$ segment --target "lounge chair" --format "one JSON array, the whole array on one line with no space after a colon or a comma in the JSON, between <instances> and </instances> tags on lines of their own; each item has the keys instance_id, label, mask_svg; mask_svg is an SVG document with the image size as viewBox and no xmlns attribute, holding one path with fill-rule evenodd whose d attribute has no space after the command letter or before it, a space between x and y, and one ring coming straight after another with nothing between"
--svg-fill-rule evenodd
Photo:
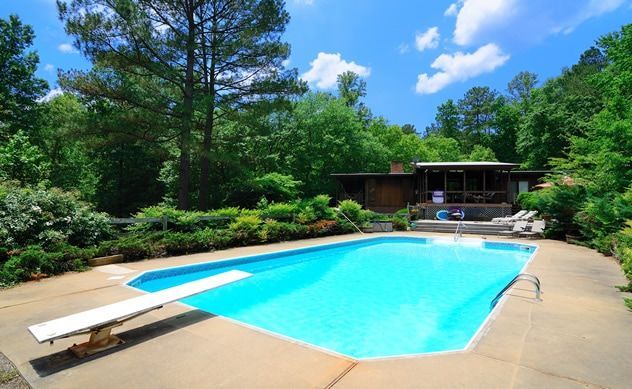
<instances>
[{"instance_id":1,"label":"lounge chair","mask_svg":"<svg viewBox=\"0 0 632 389\"><path fill-rule=\"evenodd\" d=\"M539 237L543 236L543 234L546 224L544 220L535 220L531 226L531 230L527 231L520 232L519 236L522 237L527 237L531 238L535 237Z\"/></svg>"},{"instance_id":2,"label":"lounge chair","mask_svg":"<svg viewBox=\"0 0 632 389\"><path fill-rule=\"evenodd\" d=\"M497 223L501 223L505 224L514 221L520 220L520 218L528 213L528 211L526 210L522 210L511 216L502 217L494 218L493 217L492 222Z\"/></svg>"},{"instance_id":3,"label":"lounge chair","mask_svg":"<svg viewBox=\"0 0 632 389\"><path fill-rule=\"evenodd\" d=\"M121 325L126 321L159 308L166 304L188 297L252 276L253 274L237 270L226 272L152 293L149 293L112 304L74 314L28 327L29 331L39 343L49 342L52 344L54 340L65 338L76 335L90 333L90 341L68 348L78 357L84 357L110 348L123 343L121 339L110 333L112 329Z\"/></svg>"},{"instance_id":4,"label":"lounge chair","mask_svg":"<svg viewBox=\"0 0 632 389\"><path fill-rule=\"evenodd\" d=\"M528 223L526 220L522 220L518 221L514 224L512 229L510 230L499 231L498 234L502 236L512 236L517 235L520 233L524 231Z\"/></svg>"},{"instance_id":5,"label":"lounge chair","mask_svg":"<svg viewBox=\"0 0 632 389\"><path fill-rule=\"evenodd\" d=\"M528 221L534 217L536 214L537 216L538 211L530 211L525 214L526 215L521 216L518 220L521 220Z\"/></svg>"}]
</instances>

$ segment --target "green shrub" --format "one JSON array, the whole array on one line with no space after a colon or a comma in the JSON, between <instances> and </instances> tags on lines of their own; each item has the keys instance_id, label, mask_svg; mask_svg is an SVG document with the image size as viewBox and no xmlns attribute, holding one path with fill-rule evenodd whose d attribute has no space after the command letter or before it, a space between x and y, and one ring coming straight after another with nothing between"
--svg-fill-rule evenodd
<instances>
[{"instance_id":1,"label":"green shrub","mask_svg":"<svg viewBox=\"0 0 632 389\"><path fill-rule=\"evenodd\" d=\"M271 203L264 207L261 211L261 217L266 219L285 220L293 220L298 213L298 206L293 203Z\"/></svg>"},{"instance_id":2,"label":"green shrub","mask_svg":"<svg viewBox=\"0 0 632 389\"><path fill-rule=\"evenodd\" d=\"M316 212L315 211L311 205L310 205L303 207L303 208L299 213L296 218L296 222L305 225L313 222L317 220Z\"/></svg>"},{"instance_id":3,"label":"green shrub","mask_svg":"<svg viewBox=\"0 0 632 389\"><path fill-rule=\"evenodd\" d=\"M365 220L363 216L362 209L361 205L356 202L352 200L344 200L339 203L339 210L348 218L353 222L357 224L362 224Z\"/></svg>"},{"instance_id":4,"label":"green shrub","mask_svg":"<svg viewBox=\"0 0 632 389\"><path fill-rule=\"evenodd\" d=\"M522 209L531 210L538 209L538 196L539 192L521 192L517 197L516 202L520 205Z\"/></svg>"},{"instance_id":5,"label":"green shrub","mask_svg":"<svg viewBox=\"0 0 632 389\"><path fill-rule=\"evenodd\" d=\"M623 194L608 193L598 197L590 197L576 215L574 219L579 227L581 233L589 242L592 247L605 254L610 256L614 237L612 234L616 233L624 227L626 220L632 219L632 189L629 190Z\"/></svg>"},{"instance_id":6,"label":"green shrub","mask_svg":"<svg viewBox=\"0 0 632 389\"><path fill-rule=\"evenodd\" d=\"M8 286L21 281L26 281L39 274L52 275L75 270L82 270L85 268L87 259L91 258L96 254L96 249L83 249L66 244L62 244L51 248L51 251L46 251L40 246L29 246L24 249L12 251L8 259L0 268L0 286Z\"/></svg>"},{"instance_id":7,"label":"green shrub","mask_svg":"<svg viewBox=\"0 0 632 389\"><path fill-rule=\"evenodd\" d=\"M152 232L154 233L132 234L123 236L116 240L108 241L104 242L99 246L98 251L99 255L109 255L122 254L125 261L133 261L145 259L161 257L166 254L165 248L161 241L165 234L160 232Z\"/></svg>"},{"instance_id":8,"label":"green shrub","mask_svg":"<svg viewBox=\"0 0 632 389\"><path fill-rule=\"evenodd\" d=\"M134 216L137 218L162 218L163 216L168 218L168 227L170 231L181 232L193 232L202 230L208 228L214 228L224 226L228 224L230 220L200 220L201 217L209 216L222 218L227 217L232 218L237 217L240 213L239 208L228 208L217 210L210 212L188 211L179 210L171 207L157 206L152 206L143 209ZM128 227L128 231L135 232L160 231L163 228L161 223L139 223Z\"/></svg>"},{"instance_id":9,"label":"green shrub","mask_svg":"<svg viewBox=\"0 0 632 389\"><path fill-rule=\"evenodd\" d=\"M234 234L233 240L236 245L245 245L256 242L258 235L258 230L262 222L261 218L256 215L244 215L236 218L229 226L229 228Z\"/></svg>"},{"instance_id":10,"label":"green shrub","mask_svg":"<svg viewBox=\"0 0 632 389\"><path fill-rule=\"evenodd\" d=\"M400 217L393 217L392 220L393 225L393 229L399 231L407 231L409 227L409 223L407 219Z\"/></svg>"},{"instance_id":11,"label":"green shrub","mask_svg":"<svg viewBox=\"0 0 632 389\"><path fill-rule=\"evenodd\" d=\"M624 273L632 282L632 220L628 220L626 223L626 227L619 232L615 234L612 242L614 254L621 264Z\"/></svg>"},{"instance_id":12,"label":"green shrub","mask_svg":"<svg viewBox=\"0 0 632 389\"><path fill-rule=\"evenodd\" d=\"M263 242L274 242L282 240L281 237L281 223L276 220L272 219L266 219L258 232L258 238Z\"/></svg>"},{"instance_id":13,"label":"green shrub","mask_svg":"<svg viewBox=\"0 0 632 389\"><path fill-rule=\"evenodd\" d=\"M335 211L329 206L331 201L331 196L321 194L314 197L310 200L306 201L307 205L311 207L317 220L331 220L335 219Z\"/></svg>"},{"instance_id":14,"label":"green shrub","mask_svg":"<svg viewBox=\"0 0 632 389\"><path fill-rule=\"evenodd\" d=\"M95 212L89 205L78 200L74 194L55 189L51 190L23 188L5 183L0 183L0 236L5 246L15 249L32 245L39 245L46 248L63 243L68 243L75 246L84 247L92 246L112 236L112 232L107 215Z\"/></svg>"}]
</instances>

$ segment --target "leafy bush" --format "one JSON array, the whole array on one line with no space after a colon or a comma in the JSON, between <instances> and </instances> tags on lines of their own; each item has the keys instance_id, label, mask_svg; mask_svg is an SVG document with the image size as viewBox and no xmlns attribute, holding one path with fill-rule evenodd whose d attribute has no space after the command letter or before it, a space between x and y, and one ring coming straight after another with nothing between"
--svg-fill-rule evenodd
<instances>
[{"instance_id":1,"label":"leafy bush","mask_svg":"<svg viewBox=\"0 0 632 389\"><path fill-rule=\"evenodd\" d=\"M626 276L632 281L632 220L628 220L625 225L627 226L613 236L613 250L614 254L619 261Z\"/></svg>"},{"instance_id":2,"label":"leafy bush","mask_svg":"<svg viewBox=\"0 0 632 389\"><path fill-rule=\"evenodd\" d=\"M23 188L0 182L0 237L8 248L19 248L34 245L39 245L45 248L64 243L82 247L93 246L103 240L112 236L112 232L107 215L95 212L89 205L78 200L74 194L55 189L51 190Z\"/></svg>"},{"instance_id":3,"label":"leafy bush","mask_svg":"<svg viewBox=\"0 0 632 389\"><path fill-rule=\"evenodd\" d=\"M239 216L240 212L239 208L226 208L217 210L210 212L188 211L179 210L172 207L158 206L152 206L143 209L134 216L137 218L160 218L164 216L168 218L168 227L170 231L185 232L194 232L209 228L224 226L229 223L229 219L225 220L220 219L216 220L200 220L201 217L210 216L223 218L227 217L232 218ZM127 227L129 231L136 232L157 231L162 230L162 223L140 223Z\"/></svg>"},{"instance_id":4,"label":"leafy bush","mask_svg":"<svg viewBox=\"0 0 632 389\"><path fill-rule=\"evenodd\" d=\"M310 205L308 205L303 208L299 213L296 218L296 222L300 223L305 225L313 222L317 220L316 212L315 212L314 208Z\"/></svg>"},{"instance_id":5,"label":"leafy bush","mask_svg":"<svg viewBox=\"0 0 632 389\"><path fill-rule=\"evenodd\" d=\"M541 192L523 192L518 195L516 201L521 207L526 210L531 210L538 209L538 194Z\"/></svg>"},{"instance_id":6,"label":"leafy bush","mask_svg":"<svg viewBox=\"0 0 632 389\"><path fill-rule=\"evenodd\" d=\"M238 245L247 245L256 242L259 227L262 223L261 217L254 215L244 215L236 218L229 226L230 231L234 232L233 241Z\"/></svg>"},{"instance_id":7,"label":"leafy bush","mask_svg":"<svg viewBox=\"0 0 632 389\"><path fill-rule=\"evenodd\" d=\"M26 281L32 278L41 275L53 275L68 271L79 270L84 270L87 259L92 258L95 254L96 250L92 248L84 249L64 244L51 248L52 251L45 251L41 246L33 245L24 249L11 251L8 259L0 268L0 286L8 286L21 281Z\"/></svg>"},{"instance_id":8,"label":"leafy bush","mask_svg":"<svg viewBox=\"0 0 632 389\"><path fill-rule=\"evenodd\" d=\"M407 219L400 217L393 217L392 220L393 225L393 229L399 231L407 231L409 226L409 223Z\"/></svg>"},{"instance_id":9,"label":"leafy bush","mask_svg":"<svg viewBox=\"0 0 632 389\"><path fill-rule=\"evenodd\" d=\"M319 220L331 220L335 219L335 213L333 209L329 205L331 201L331 197L327 195L321 195L316 196L311 199L306 201L306 205L310 206L314 213L315 217Z\"/></svg>"},{"instance_id":10,"label":"leafy bush","mask_svg":"<svg viewBox=\"0 0 632 389\"><path fill-rule=\"evenodd\" d=\"M540 190L527 195L522 195L519 200L521 205L525 208L535 209L541 214L548 214L552 216L552 220L547 226L545 233L547 238L563 239L566 233L573 234L578 234L579 228L575 220L575 216L585 203L587 195L585 188L580 185L557 185L552 187Z\"/></svg>"},{"instance_id":11,"label":"leafy bush","mask_svg":"<svg viewBox=\"0 0 632 389\"><path fill-rule=\"evenodd\" d=\"M103 242L99 247L99 255L109 255L122 254L125 261L132 261L160 257L166 255L166 250L164 246L161 242L164 234L160 232L153 232L155 233L133 234L127 235L115 240Z\"/></svg>"},{"instance_id":12,"label":"leafy bush","mask_svg":"<svg viewBox=\"0 0 632 389\"><path fill-rule=\"evenodd\" d=\"M261 218L280 220L292 220L298 212L298 208L297 204L291 203L271 203L264 207L261 211Z\"/></svg>"},{"instance_id":13,"label":"leafy bush","mask_svg":"<svg viewBox=\"0 0 632 389\"><path fill-rule=\"evenodd\" d=\"M612 235L624 227L626 220L632 219L632 189L630 189L623 194L613 193L606 194L601 197L591 197L577 214L574 219L578 225L582 234L590 243L592 247L605 254L611 254L611 250L614 237Z\"/></svg>"},{"instance_id":14,"label":"leafy bush","mask_svg":"<svg viewBox=\"0 0 632 389\"><path fill-rule=\"evenodd\" d=\"M339 210L348 218L353 222L357 224L362 224L365 220L362 210L361 205L356 202L352 200L344 200L339 203Z\"/></svg>"}]
</instances>

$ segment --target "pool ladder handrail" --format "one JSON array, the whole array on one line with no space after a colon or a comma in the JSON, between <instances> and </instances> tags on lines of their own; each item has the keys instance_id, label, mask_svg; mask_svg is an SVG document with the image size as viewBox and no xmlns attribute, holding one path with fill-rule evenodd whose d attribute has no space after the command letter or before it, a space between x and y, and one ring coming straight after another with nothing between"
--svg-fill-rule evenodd
<instances>
[{"instance_id":1,"label":"pool ladder handrail","mask_svg":"<svg viewBox=\"0 0 632 389\"><path fill-rule=\"evenodd\" d=\"M520 281L527 281L532 283L535 287L536 299L541 301L541 294L544 294L541 290L541 284L539 279L537 276L527 273L520 273L513 278L496 296L490 303L490 309L493 309L498 302L508 291L515 284Z\"/></svg>"},{"instance_id":2,"label":"pool ladder handrail","mask_svg":"<svg viewBox=\"0 0 632 389\"><path fill-rule=\"evenodd\" d=\"M466 227L465 223L464 225L462 219L459 219L455 232L453 239L455 243L456 242L462 237L463 231Z\"/></svg>"}]
</instances>

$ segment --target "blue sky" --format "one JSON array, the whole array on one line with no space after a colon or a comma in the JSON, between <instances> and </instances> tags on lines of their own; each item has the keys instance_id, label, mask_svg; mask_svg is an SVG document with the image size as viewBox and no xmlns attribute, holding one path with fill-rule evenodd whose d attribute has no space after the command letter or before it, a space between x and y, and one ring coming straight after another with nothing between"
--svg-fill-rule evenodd
<instances>
[{"instance_id":1,"label":"blue sky","mask_svg":"<svg viewBox=\"0 0 632 389\"><path fill-rule=\"evenodd\" d=\"M632 20L632 0L475 0L438 1L390 0L285 0L292 18L285 37L292 46L292 53L288 66L298 68L300 75L309 82L313 89L335 90L335 74L351 69L365 77L368 87L367 104L374 112L397 124L413 123L420 131L433 121L437 105L450 98L458 100L469 87L483 84L503 92L511 78L520 71L527 70L537 73L542 81L559 74L562 67L572 65L583 51L593 44L598 36L616 30ZM38 75L48 80L52 88L56 88L56 69L86 68L91 65L75 51L58 18L54 0L0 1L0 16L5 18L12 13L18 14L24 22L33 25L37 36L35 46L41 61Z\"/></svg>"}]
</instances>

